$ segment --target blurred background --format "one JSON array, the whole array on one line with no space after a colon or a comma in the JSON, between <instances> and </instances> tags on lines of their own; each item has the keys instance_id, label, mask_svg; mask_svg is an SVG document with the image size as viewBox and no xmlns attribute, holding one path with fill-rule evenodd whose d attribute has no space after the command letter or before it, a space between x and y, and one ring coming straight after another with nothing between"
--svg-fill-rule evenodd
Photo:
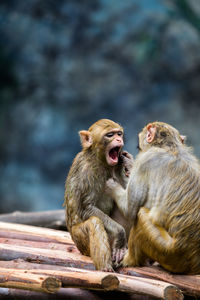
<instances>
[{"instance_id":1,"label":"blurred background","mask_svg":"<svg viewBox=\"0 0 200 300\"><path fill-rule=\"evenodd\" d=\"M137 152L137 133L148 122L157 120L167 122L176 127L183 135L187 135L188 144L194 146L194 153L200 157L200 28L200 1L196 0L66 0L30 0L26 1L14 0L7 0L0 3L0 213L11 212L16 210L33 211L61 209L64 197L64 184L69 168L76 153L80 151L79 130L88 128L92 123L101 118L109 118L122 124L126 133L126 149L135 156Z\"/></svg>"}]
</instances>

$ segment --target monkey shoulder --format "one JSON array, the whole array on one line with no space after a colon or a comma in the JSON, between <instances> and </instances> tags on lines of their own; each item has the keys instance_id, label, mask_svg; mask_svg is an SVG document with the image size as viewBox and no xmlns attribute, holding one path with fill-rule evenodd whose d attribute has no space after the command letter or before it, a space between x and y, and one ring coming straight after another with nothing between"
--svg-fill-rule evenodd
<instances>
[{"instance_id":1,"label":"monkey shoulder","mask_svg":"<svg viewBox=\"0 0 200 300\"><path fill-rule=\"evenodd\" d=\"M68 192L68 195L71 194L74 201L78 203L78 207L79 206L98 205L106 196L104 194L105 190L105 186L106 180L108 176L104 168L100 165L95 157L91 157L87 155L83 152L77 154L74 160L68 176L66 184ZM104 201L106 206L108 206L109 199L108 201Z\"/></svg>"},{"instance_id":2,"label":"monkey shoulder","mask_svg":"<svg viewBox=\"0 0 200 300\"><path fill-rule=\"evenodd\" d=\"M156 147L152 147L147 151L143 153L139 154L138 159L138 163L137 165L141 166L141 167L150 165L149 166L149 167L154 166L155 168L158 164L160 167L161 162L164 163L169 161L170 160L174 160L174 156L164 149ZM134 166L135 168L135 165Z\"/></svg>"},{"instance_id":3,"label":"monkey shoulder","mask_svg":"<svg viewBox=\"0 0 200 300\"><path fill-rule=\"evenodd\" d=\"M84 186L82 188L86 187L88 189L91 185L91 187L95 184L95 180L99 177L98 174L97 166L94 160L91 159L85 155L83 155L85 154L81 152L79 153L78 153L74 160L70 170L69 172L68 181L70 181L77 186L81 186L83 182Z\"/></svg>"}]
</instances>

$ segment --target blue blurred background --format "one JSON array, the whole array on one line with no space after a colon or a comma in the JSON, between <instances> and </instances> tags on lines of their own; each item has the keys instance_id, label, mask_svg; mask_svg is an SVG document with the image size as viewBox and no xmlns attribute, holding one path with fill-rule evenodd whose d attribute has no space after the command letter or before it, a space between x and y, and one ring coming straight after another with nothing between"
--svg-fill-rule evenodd
<instances>
[{"instance_id":1,"label":"blue blurred background","mask_svg":"<svg viewBox=\"0 0 200 300\"><path fill-rule=\"evenodd\" d=\"M200 89L200 1L194 0L94 0L30 0L26 1L14 0L7 0L0 3L0 207L0 213L11 212L15 210L30 211L57 209L62 208L65 179L74 156L80 149L78 131L89 127L92 123L101 118L109 118L124 125L126 136L126 149L136 156L137 133L148 122L157 120L167 122L176 127L183 134L188 136L188 143L194 147L194 153L200 157L200 105L199 101Z\"/></svg>"}]
</instances>

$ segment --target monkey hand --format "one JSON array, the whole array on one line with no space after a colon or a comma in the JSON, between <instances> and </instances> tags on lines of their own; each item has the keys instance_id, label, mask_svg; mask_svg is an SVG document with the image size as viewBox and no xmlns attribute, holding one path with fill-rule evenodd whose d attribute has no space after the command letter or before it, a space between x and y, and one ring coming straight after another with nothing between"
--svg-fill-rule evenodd
<instances>
[{"instance_id":1,"label":"monkey hand","mask_svg":"<svg viewBox=\"0 0 200 300\"><path fill-rule=\"evenodd\" d=\"M127 247L122 247L124 248L114 248L112 252L112 260L115 268L119 267L120 266L125 254L126 254L127 250Z\"/></svg>"},{"instance_id":2,"label":"monkey hand","mask_svg":"<svg viewBox=\"0 0 200 300\"><path fill-rule=\"evenodd\" d=\"M132 155L126 151L122 151L120 158L121 157L123 167L124 167L125 174L128 178L130 175L130 173L134 163L134 160Z\"/></svg>"},{"instance_id":3,"label":"monkey hand","mask_svg":"<svg viewBox=\"0 0 200 300\"><path fill-rule=\"evenodd\" d=\"M115 198L115 193L117 189L121 189L122 188L120 184L112 178L108 179L106 182L106 186L105 190L106 194L110 196Z\"/></svg>"}]
</instances>

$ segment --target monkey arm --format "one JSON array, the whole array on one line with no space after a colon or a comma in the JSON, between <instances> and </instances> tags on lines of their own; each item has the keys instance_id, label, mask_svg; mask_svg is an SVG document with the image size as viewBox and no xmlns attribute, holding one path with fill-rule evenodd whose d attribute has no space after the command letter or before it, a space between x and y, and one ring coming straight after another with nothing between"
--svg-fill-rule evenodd
<instances>
[{"instance_id":1,"label":"monkey arm","mask_svg":"<svg viewBox=\"0 0 200 300\"><path fill-rule=\"evenodd\" d=\"M109 229L111 224L112 227L114 223L116 223L115 221L110 218L110 217L97 207L95 205L91 205L91 204L89 205L83 209L82 210L81 217L84 221L91 217L91 216L95 216L100 218L101 219L103 223L107 230L108 229Z\"/></svg>"},{"instance_id":2,"label":"monkey arm","mask_svg":"<svg viewBox=\"0 0 200 300\"><path fill-rule=\"evenodd\" d=\"M114 245L113 247L116 248L121 248L125 246L126 244L126 233L124 228L118 223L112 219L97 207L93 205L90 204L81 211L83 211L81 215L81 217L84 221L88 219L92 216L96 216L97 217L102 221L105 228L109 235L113 241Z\"/></svg>"},{"instance_id":3,"label":"monkey arm","mask_svg":"<svg viewBox=\"0 0 200 300\"><path fill-rule=\"evenodd\" d=\"M145 203L148 196L148 173L141 166L138 167L136 166L133 171L131 175L131 177L127 187L127 215L130 220L134 222L136 221L137 215L140 208L140 207L144 206Z\"/></svg>"},{"instance_id":4,"label":"monkey arm","mask_svg":"<svg viewBox=\"0 0 200 300\"><path fill-rule=\"evenodd\" d=\"M115 202L119 210L119 211L124 215L125 219L128 213L128 209L127 194L127 190L122 187L119 183L111 178L106 183L106 192Z\"/></svg>"}]
</instances>

